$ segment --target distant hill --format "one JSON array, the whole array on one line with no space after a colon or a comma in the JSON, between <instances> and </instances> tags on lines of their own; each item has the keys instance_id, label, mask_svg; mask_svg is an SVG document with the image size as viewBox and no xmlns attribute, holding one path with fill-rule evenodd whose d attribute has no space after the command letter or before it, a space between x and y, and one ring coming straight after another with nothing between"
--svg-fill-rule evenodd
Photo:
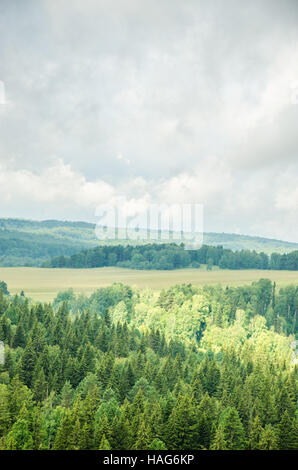
<instances>
[{"instance_id":1,"label":"distant hill","mask_svg":"<svg viewBox=\"0 0 298 470\"><path fill-rule=\"evenodd\" d=\"M43 221L35 221L15 219L0 219L0 266L37 266L50 257L62 255L70 255L86 248L92 248L98 244L94 231L94 225L82 222L68 222L51 220Z\"/></svg>"},{"instance_id":2,"label":"distant hill","mask_svg":"<svg viewBox=\"0 0 298 470\"><path fill-rule=\"evenodd\" d=\"M259 252L263 252L267 254L270 254L274 252L282 254L297 250L298 248L298 243L284 241L260 237L254 236L236 234L218 233L204 233L204 244L209 245L216 246L221 245L225 248L233 249L231 250L236 251L244 249L253 250Z\"/></svg>"},{"instance_id":3,"label":"distant hill","mask_svg":"<svg viewBox=\"0 0 298 470\"><path fill-rule=\"evenodd\" d=\"M97 240L95 233L95 225L91 223L50 220L42 221L37 221L18 219L0 219L0 266L38 266L50 258L61 255L69 256L82 250L92 248L99 245L108 244ZM280 253L287 253L298 249L298 243L287 242L278 240L236 234L216 233L204 233L204 244L215 246L221 245L234 251L244 249L253 250L270 254L273 252ZM110 245L125 243L118 240L107 243ZM143 242L135 242L131 244L139 244Z\"/></svg>"}]
</instances>

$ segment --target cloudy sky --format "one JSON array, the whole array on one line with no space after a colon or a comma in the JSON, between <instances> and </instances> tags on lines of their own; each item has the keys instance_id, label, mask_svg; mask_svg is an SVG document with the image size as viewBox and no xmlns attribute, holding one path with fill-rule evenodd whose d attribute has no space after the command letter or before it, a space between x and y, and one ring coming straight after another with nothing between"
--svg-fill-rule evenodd
<instances>
[{"instance_id":1,"label":"cloudy sky","mask_svg":"<svg viewBox=\"0 0 298 470\"><path fill-rule=\"evenodd\" d=\"M93 220L97 204L126 198L133 204L197 202L204 205L204 231L235 232L298 241L298 0L73 0L0 0L0 217L15 217L43 219Z\"/></svg>"}]
</instances>

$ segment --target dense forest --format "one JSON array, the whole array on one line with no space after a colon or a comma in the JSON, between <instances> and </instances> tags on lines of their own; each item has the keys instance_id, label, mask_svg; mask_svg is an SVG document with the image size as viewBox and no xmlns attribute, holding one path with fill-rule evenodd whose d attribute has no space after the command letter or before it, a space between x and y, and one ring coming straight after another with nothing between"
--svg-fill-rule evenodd
<instances>
[{"instance_id":1,"label":"dense forest","mask_svg":"<svg viewBox=\"0 0 298 470\"><path fill-rule=\"evenodd\" d=\"M99 245L127 245L128 240L111 240L101 241L96 237L95 224L83 222L77 222L50 220L40 221L17 219L0 219L0 266L39 266L50 258L62 255L69 256L85 249L93 248ZM246 250L255 250L259 253L263 252L269 255L274 252L281 253L298 250L298 244L276 240L237 234L215 233L204 233L204 244L212 246L221 245L225 248L235 251ZM146 244L146 235L144 232L144 240L129 240L130 245L141 245Z\"/></svg>"},{"instance_id":2,"label":"dense forest","mask_svg":"<svg viewBox=\"0 0 298 470\"><path fill-rule=\"evenodd\" d=\"M234 252L229 249L225 249L221 246L216 247L204 245L200 248L196 250L185 250L183 244L178 245L174 243L169 244L149 244L138 246L124 245L110 246L100 246L74 254L68 257L62 255L51 259L42 264L43 267L64 268L88 268L108 266L114 266L138 269L154 269L167 270L190 267L199 268L201 264L206 264L208 269L212 269L213 264L223 269L263 269L286 270L298 270L298 250L282 255L274 252L270 257L264 253L258 253L255 251L243 250Z\"/></svg>"},{"instance_id":3,"label":"dense forest","mask_svg":"<svg viewBox=\"0 0 298 470\"><path fill-rule=\"evenodd\" d=\"M249 286L233 288L209 287L196 288L190 285L175 286L159 293L131 288L121 284L99 289L89 297L75 296L72 290L60 293L52 304L33 303L23 295L10 296L5 282L0 286L0 339L5 343L5 363L0 366L0 449L167 449L171 450L204 449L298 449L297 416L297 367L292 345L296 331L296 317L298 306L298 287L290 285L278 291L271 281L264 279Z\"/></svg>"}]
</instances>

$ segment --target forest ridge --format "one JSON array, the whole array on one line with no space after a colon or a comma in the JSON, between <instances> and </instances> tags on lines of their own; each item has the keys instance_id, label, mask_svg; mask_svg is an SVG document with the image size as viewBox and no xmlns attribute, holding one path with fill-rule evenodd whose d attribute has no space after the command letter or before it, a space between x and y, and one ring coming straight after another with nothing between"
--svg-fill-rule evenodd
<instances>
[{"instance_id":1,"label":"forest ridge","mask_svg":"<svg viewBox=\"0 0 298 470\"><path fill-rule=\"evenodd\" d=\"M19 219L2 219L0 221L0 266L38 266L51 258L59 256L70 256L83 250L93 248L99 245L107 245L127 244L126 240L109 240L101 243L95 236L95 225L90 223L50 220L38 221ZM290 252L298 249L298 243L288 242L244 235L220 233L204 233L204 244L211 246L222 246L233 251L247 250L265 253L269 255L274 252L281 254ZM143 244L147 241L130 241L131 245Z\"/></svg>"}]
</instances>

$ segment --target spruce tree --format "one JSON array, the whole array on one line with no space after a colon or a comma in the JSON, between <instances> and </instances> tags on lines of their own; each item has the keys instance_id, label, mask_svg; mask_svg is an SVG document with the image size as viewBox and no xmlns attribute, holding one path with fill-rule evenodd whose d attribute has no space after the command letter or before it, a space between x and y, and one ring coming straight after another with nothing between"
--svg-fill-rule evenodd
<instances>
[{"instance_id":1,"label":"spruce tree","mask_svg":"<svg viewBox=\"0 0 298 470\"><path fill-rule=\"evenodd\" d=\"M245 433L238 413L236 409L231 407L225 409L220 418L220 424L222 428L225 442L226 442L228 450L240 450L245 448Z\"/></svg>"},{"instance_id":2,"label":"spruce tree","mask_svg":"<svg viewBox=\"0 0 298 470\"><path fill-rule=\"evenodd\" d=\"M271 424L267 424L261 434L260 438L259 447L257 447L261 450L278 450L278 438L277 434L275 430Z\"/></svg>"}]
</instances>

